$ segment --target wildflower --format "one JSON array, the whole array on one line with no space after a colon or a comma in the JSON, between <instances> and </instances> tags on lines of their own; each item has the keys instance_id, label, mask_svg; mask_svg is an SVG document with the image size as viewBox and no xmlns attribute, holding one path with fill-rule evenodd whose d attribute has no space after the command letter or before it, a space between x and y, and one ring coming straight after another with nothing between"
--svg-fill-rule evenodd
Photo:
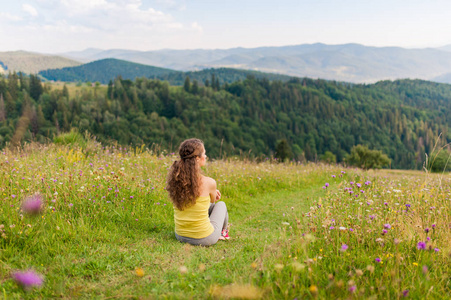
<instances>
[{"instance_id":1,"label":"wildflower","mask_svg":"<svg viewBox=\"0 0 451 300\"><path fill-rule=\"evenodd\" d=\"M432 228L435 229L436 225L437 224L432 224Z\"/></svg>"},{"instance_id":2,"label":"wildflower","mask_svg":"<svg viewBox=\"0 0 451 300\"><path fill-rule=\"evenodd\" d=\"M420 250L425 250L426 248L426 243L424 242L420 242L417 244L417 248Z\"/></svg>"},{"instance_id":3,"label":"wildflower","mask_svg":"<svg viewBox=\"0 0 451 300\"><path fill-rule=\"evenodd\" d=\"M439 252L439 248L434 248L435 253L436 252Z\"/></svg>"},{"instance_id":4,"label":"wildflower","mask_svg":"<svg viewBox=\"0 0 451 300\"><path fill-rule=\"evenodd\" d=\"M341 230L346 230L346 228L341 226L341 227L338 228Z\"/></svg>"},{"instance_id":5,"label":"wildflower","mask_svg":"<svg viewBox=\"0 0 451 300\"><path fill-rule=\"evenodd\" d=\"M402 292L403 296L403 297L407 297L409 293L409 290L405 290Z\"/></svg>"},{"instance_id":6,"label":"wildflower","mask_svg":"<svg viewBox=\"0 0 451 300\"><path fill-rule=\"evenodd\" d=\"M428 268L425 264L422 269L423 274L427 274L428 270Z\"/></svg>"},{"instance_id":7,"label":"wildflower","mask_svg":"<svg viewBox=\"0 0 451 300\"><path fill-rule=\"evenodd\" d=\"M349 248L348 245L344 244L341 246L341 247L340 251L344 252Z\"/></svg>"},{"instance_id":8,"label":"wildflower","mask_svg":"<svg viewBox=\"0 0 451 300\"><path fill-rule=\"evenodd\" d=\"M381 259L380 258L376 258L375 260L377 263L381 263Z\"/></svg>"},{"instance_id":9,"label":"wildflower","mask_svg":"<svg viewBox=\"0 0 451 300\"><path fill-rule=\"evenodd\" d=\"M382 232L382 234L386 234L388 232L385 228Z\"/></svg>"},{"instance_id":10,"label":"wildflower","mask_svg":"<svg viewBox=\"0 0 451 300\"><path fill-rule=\"evenodd\" d=\"M336 175L332 175L332 178L336 178Z\"/></svg>"},{"instance_id":11,"label":"wildflower","mask_svg":"<svg viewBox=\"0 0 451 300\"><path fill-rule=\"evenodd\" d=\"M325 187L329 187L329 183L325 183Z\"/></svg>"},{"instance_id":12,"label":"wildflower","mask_svg":"<svg viewBox=\"0 0 451 300\"><path fill-rule=\"evenodd\" d=\"M349 287L349 291L352 293L354 293L355 289L356 291L356 287L357 286L353 285Z\"/></svg>"},{"instance_id":13,"label":"wildflower","mask_svg":"<svg viewBox=\"0 0 451 300\"><path fill-rule=\"evenodd\" d=\"M29 271L21 272L17 272L12 275L13 279L21 286L25 289L30 289L33 287L38 287L42 285L43 284L43 280L42 276L31 270L27 270Z\"/></svg>"},{"instance_id":14,"label":"wildflower","mask_svg":"<svg viewBox=\"0 0 451 300\"><path fill-rule=\"evenodd\" d=\"M332 230L334 229L334 226L330 226L329 229Z\"/></svg>"},{"instance_id":15,"label":"wildflower","mask_svg":"<svg viewBox=\"0 0 451 300\"><path fill-rule=\"evenodd\" d=\"M42 212L43 204L42 196L38 194L32 196L25 199L22 205L22 210L26 213L32 215L36 215Z\"/></svg>"},{"instance_id":16,"label":"wildflower","mask_svg":"<svg viewBox=\"0 0 451 300\"><path fill-rule=\"evenodd\" d=\"M391 225L387 223L388 224L384 224L384 228L386 229L390 229L391 227Z\"/></svg>"},{"instance_id":17,"label":"wildflower","mask_svg":"<svg viewBox=\"0 0 451 300\"><path fill-rule=\"evenodd\" d=\"M429 233L430 229L429 228L425 228L424 231L427 233Z\"/></svg>"},{"instance_id":18,"label":"wildflower","mask_svg":"<svg viewBox=\"0 0 451 300\"><path fill-rule=\"evenodd\" d=\"M140 268L136 268L135 271L136 276L141 277L143 277L145 273L144 274L144 270Z\"/></svg>"},{"instance_id":19,"label":"wildflower","mask_svg":"<svg viewBox=\"0 0 451 300\"><path fill-rule=\"evenodd\" d=\"M313 285L309 287L309 291L313 294L316 295L318 291L318 289L316 285Z\"/></svg>"},{"instance_id":20,"label":"wildflower","mask_svg":"<svg viewBox=\"0 0 451 300\"><path fill-rule=\"evenodd\" d=\"M362 276L363 275L363 271L359 269L355 269L357 270L355 272L357 276Z\"/></svg>"}]
</instances>

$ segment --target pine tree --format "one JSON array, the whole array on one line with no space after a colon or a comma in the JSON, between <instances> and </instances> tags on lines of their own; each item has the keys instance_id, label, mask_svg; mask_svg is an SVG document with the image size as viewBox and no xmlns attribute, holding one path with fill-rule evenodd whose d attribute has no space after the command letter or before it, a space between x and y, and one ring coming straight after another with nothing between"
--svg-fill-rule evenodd
<instances>
[{"instance_id":1,"label":"pine tree","mask_svg":"<svg viewBox=\"0 0 451 300\"><path fill-rule=\"evenodd\" d=\"M5 105L3 97L3 94L0 94L0 122L2 122L6 120L6 112Z\"/></svg>"},{"instance_id":2,"label":"pine tree","mask_svg":"<svg viewBox=\"0 0 451 300\"><path fill-rule=\"evenodd\" d=\"M38 77L39 76L31 75L30 76L30 96L37 101L38 101L40 96L43 92L44 90L42 86L41 81Z\"/></svg>"},{"instance_id":3,"label":"pine tree","mask_svg":"<svg viewBox=\"0 0 451 300\"><path fill-rule=\"evenodd\" d=\"M188 76L186 76L184 83L184 90L187 92L191 91L190 90L191 85L190 82L190 77Z\"/></svg>"}]
</instances>

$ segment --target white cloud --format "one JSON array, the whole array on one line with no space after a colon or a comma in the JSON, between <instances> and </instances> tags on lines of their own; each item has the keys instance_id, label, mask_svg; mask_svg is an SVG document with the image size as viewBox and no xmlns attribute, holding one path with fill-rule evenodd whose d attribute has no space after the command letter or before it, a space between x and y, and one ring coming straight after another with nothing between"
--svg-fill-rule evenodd
<instances>
[{"instance_id":1,"label":"white cloud","mask_svg":"<svg viewBox=\"0 0 451 300\"><path fill-rule=\"evenodd\" d=\"M26 12L31 15L31 16L36 17L38 14L37 10L32 6L29 4L23 4L22 6L22 10Z\"/></svg>"},{"instance_id":2,"label":"white cloud","mask_svg":"<svg viewBox=\"0 0 451 300\"><path fill-rule=\"evenodd\" d=\"M16 21L21 21L23 20L22 17L14 15L13 15L9 13L0 12L0 21L2 20L13 21L18 22Z\"/></svg>"}]
</instances>

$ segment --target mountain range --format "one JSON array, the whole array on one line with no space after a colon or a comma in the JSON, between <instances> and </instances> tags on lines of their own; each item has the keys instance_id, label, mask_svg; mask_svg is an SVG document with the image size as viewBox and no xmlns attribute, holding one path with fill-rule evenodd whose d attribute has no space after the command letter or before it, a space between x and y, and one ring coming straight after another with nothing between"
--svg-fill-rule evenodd
<instances>
[{"instance_id":1,"label":"mountain range","mask_svg":"<svg viewBox=\"0 0 451 300\"><path fill-rule=\"evenodd\" d=\"M170 50L142 51L119 49L104 50L91 48L86 50L63 53L54 56L52 63L41 63L50 56L34 54L37 66L32 66L27 52L14 52L16 57L27 57L27 66L22 66L20 58L13 61L9 58L5 59L5 54L11 56L11 52L0 53L0 71L6 72L14 70L29 73L35 73L48 69L57 69L65 67L71 67L103 59L112 58L175 71L196 71L213 68L228 68L266 72L291 76L317 78L358 83L370 83L382 80L393 80L403 78L421 79L447 83L451 83L451 45L438 48L408 49L397 47L371 47L358 44L328 45L317 43L278 47L240 48L206 50L202 49L188 50Z\"/></svg>"},{"instance_id":2,"label":"mountain range","mask_svg":"<svg viewBox=\"0 0 451 300\"><path fill-rule=\"evenodd\" d=\"M451 73L451 45L438 48L408 49L397 47L372 47L356 44L328 45L318 43L291 46L273 47L219 49L215 50L176 50L136 51L116 49L112 50L88 49L84 51L59 54L62 56L85 62L106 58L115 58L143 64L183 71L223 67L276 73L300 77L308 77L360 83L368 83L386 79L413 78L443 82L451 82L447 80Z\"/></svg>"}]
</instances>

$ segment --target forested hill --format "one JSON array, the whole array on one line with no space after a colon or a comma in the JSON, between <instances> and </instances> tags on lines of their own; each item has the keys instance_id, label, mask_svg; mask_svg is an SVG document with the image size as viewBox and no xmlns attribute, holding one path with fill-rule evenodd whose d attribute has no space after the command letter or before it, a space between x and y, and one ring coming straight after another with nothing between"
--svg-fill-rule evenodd
<instances>
[{"instance_id":1,"label":"forested hill","mask_svg":"<svg viewBox=\"0 0 451 300\"><path fill-rule=\"evenodd\" d=\"M179 73L178 71L162 68L144 65L116 59L109 58L88 63L80 66L57 69L51 69L39 72L39 75L49 80L69 82L87 82L87 81L104 83L105 84L116 77L120 76L124 79L134 79L138 77L158 78L160 76L165 76L172 73Z\"/></svg>"},{"instance_id":2,"label":"forested hill","mask_svg":"<svg viewBox=\"0 0 451 300\"><path fill-rule=\"evenodd\" d=\"M99 82L105 84L119 76L123 79L127 79L134 80L138 77L144 77L168 81L171 85L183 85L186 77L188 76L193 80L203 83L210 81L212 74L215 74L219 84L230 83L239 80L243 80L248 76L253 76L256 78L266 78L269 80L278 80L287 81L292 77L284 75L273 74L247 70L241 70L228 68L206 69L199 71L193 71L185 72L150 66L122 60L109 58L96 61L75 67L70 67L59 69L52 69L39 72L39 75L48 80L68 82Z\"/></svg>"},{"instance_id":3,"label":"forested hill","mask_svg":"<svg viewBox=\"0 0 451 300\"><path fill-rule=\"evenodd\" d=\"M229 84L206 86L187 80L183 87L171 86L166 82L142 78L135 81L117 79L106 89L84 87L70 94L68 89L56 90L40 86L38 77L9 79L0 78L0 120L0 143L3 147L7 141L16 144L20 141L34 139L43 142L60 132L68 132L75 126L81 131L87 130L104 142L116 141L124 145L130 144L151 146L157 143L163 149L175 150L181 140L191 137L198 137L204 140L210 156L245 154L252 156L273 155L279 140L287 139L295 160L319 160L326 151L331 151L341 162L354 145L363 144L386 153L392 160L392 168L421 168L426 153L431 152L440 133L444 137L438 146L451 142L451 85L416 80L386 81L371 85L352 85L321 80L295 79L286 82L249 78Z\"/></svg>"}]
</instances>

